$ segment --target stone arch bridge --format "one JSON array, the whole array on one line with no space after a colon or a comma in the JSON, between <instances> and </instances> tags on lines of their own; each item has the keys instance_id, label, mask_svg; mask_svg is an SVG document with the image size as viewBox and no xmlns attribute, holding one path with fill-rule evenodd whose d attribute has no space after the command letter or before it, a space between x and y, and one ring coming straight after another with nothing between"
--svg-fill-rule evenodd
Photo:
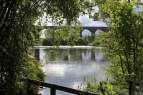
<instances>
[{"instance_id":1,"label":"stone arch bridge","mask_svg":"<svg viewBox=\"0 0 143 95\"><path fill-rule=\"evenodd\" d=\"M91 33L92 34L96 34L94 33L98 30L101 30L105 32L108 31L108 27L103 26L105 27L101 26L103 27L91 26L80 26L81 29L80 34L81 38L82 36L83 29L84 31L85 29L90 31ZM38 27L38 31L42 30L43 29L53 28L58 29L58 26L43 26L39 28ZM67 26L63 26L61 27L65 27ZM73 28L74 28L74 27L73 26Z\"/></svg>"}]
</instances>

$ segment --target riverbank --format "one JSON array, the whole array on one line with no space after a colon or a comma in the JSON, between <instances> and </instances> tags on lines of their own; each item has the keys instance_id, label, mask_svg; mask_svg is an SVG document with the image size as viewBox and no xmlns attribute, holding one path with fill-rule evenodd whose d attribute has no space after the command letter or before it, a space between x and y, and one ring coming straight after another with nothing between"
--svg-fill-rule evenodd
<instances>
[{"instance_id":1,"label":"riverbank","mask_svg":"<svg viewBox=\"0 0 143 95\"><path fill-rule=\"evenodd\" d=\"M34 49L45 48L45 49L56 48L64 49L67 48L65 49L69 48L82 49L86 49L99 48L104 48L106 47L96 46L34 46Z\"/></svg>"}]
</instances>

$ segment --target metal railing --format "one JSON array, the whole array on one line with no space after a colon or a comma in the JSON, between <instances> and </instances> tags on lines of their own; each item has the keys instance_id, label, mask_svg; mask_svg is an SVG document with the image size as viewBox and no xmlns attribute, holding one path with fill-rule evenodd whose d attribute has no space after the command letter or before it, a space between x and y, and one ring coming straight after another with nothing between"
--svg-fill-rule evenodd
<instances>
[{"instance_id":1,"label":"metal railing","mask_svg":"<svg viewBox=\"0 0 143 95\"><path fill-rule=\"evenodd\" d=\"M41 82L39 81L28 79L26 79L27 82L31 84L37 85L50 88L50 95L56 95L56 90L58 90L70 93L78 95L99 95L97 94L92 94L87 92L81 91L74 89L66 87L53 84Z\"/></svg>"}]
</instances>

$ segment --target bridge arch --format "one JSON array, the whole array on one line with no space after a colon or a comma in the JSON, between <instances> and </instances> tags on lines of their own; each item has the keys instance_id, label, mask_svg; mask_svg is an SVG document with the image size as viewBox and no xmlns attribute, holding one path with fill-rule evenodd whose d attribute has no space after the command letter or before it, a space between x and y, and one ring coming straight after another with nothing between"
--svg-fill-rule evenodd
<instances>
[{"instance_id":1,"label":"bridge arch","mask_svg":"<svg viewBox=\"0 0 143 95\"><path fill-rule=\"evenodd\" d=\"M94 33L98 30L101 30L105 32L109 30L107 28L109 27L102 27L90 26L81 26L81 30L80 35L82 38L82 31L86 29L90 31L91 33L92 34L96 34Z\"/></svg>"},{"instance_id":2,"label":"bridge arch","mask_svg":"<svg viewBox=\"0 0 143 95\"><path fill-rule=\"evenodd\" d=\"M90 30L86 29L82 29L84 30L81 30L81 36L91 36L91 34Z\"/></svg>"}]
</instances>

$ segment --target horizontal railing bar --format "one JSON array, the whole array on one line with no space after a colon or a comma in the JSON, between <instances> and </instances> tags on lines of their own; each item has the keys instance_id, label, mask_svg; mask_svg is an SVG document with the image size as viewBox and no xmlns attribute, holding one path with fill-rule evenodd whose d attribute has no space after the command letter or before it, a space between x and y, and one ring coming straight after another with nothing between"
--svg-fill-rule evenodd
<instances>
[{"instance_id":1,"label":"horizontal railing bar","mask_svg":"<svg viewBox=\"0 0 143 95\"><path fill-rule=\"evenodd\" d=\"M29 83L31 83L37 85L51 88L55 88L56 90L60 90L66 92L73 93L71 94L85 95L99 95L97 94L92 94L87 92L81 91L74 89L66 87L53 84L41 82L36 80L26 79L28 82Z\"/></svg>"}]
</instances>

